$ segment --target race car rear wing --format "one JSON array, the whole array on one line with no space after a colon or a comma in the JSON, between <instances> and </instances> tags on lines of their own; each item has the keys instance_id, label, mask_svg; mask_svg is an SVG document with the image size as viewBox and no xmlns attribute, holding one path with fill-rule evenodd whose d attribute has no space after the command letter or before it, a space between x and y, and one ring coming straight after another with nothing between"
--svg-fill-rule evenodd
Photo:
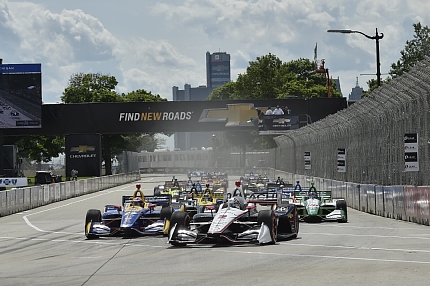
<instances>
[{"instance_id":1,"label":"race car rear wing","mask_svg":"<svg viewBox=\"0 0 430 286\"><path fill-rule=\"evenodd\" d=\"M316 189L313 182L312 182L310 187L304 188L303 189L300 185L298 180L297 183L294 189L294 196L296 200L303 200L307 198L309 194L309 192L315 192L317 196L318 197L322 200L330 200L331 198L331 191L320 191L316 190Z\"/></svg>"},{"instance_id":2,"label":"race car rear wing","mask_svg":"<svg viewBox=\"0 0 430 286\"><path fill-rule=\"evenodd\" d=\"M283 203L282 194L283 193L277 192L263 192L261 193L255 193L251 194L247 197L248 201L248 203L251 203L263 205L272 205L276 204L280 205Z\"/></svg>"},{"instance_id":3,"label":"race car rear wing","mask_svg":"<svg viewBox=\"0 0 430 286\"><path fill-rule=\"evenodd\" d=\"M211 197L215 198L217 202L218 201L223 201L225 200L224 193L222 192L212 192ZM203 197L203 193L195 193L197 194L193 194L193 199L196 200Z\"/></svg>"},{"instance_id":4,"label":"race car rear wing","mask_svg":"<svg viewBox=\"0 0 430 286\"><path fill-rule=\"evenodd\" d=\"M170 205L172 201L172 196L169 194L165 194L167 195L148 196L144 196L144 200L145 202L157 205ZM122 199L122 205L129 202L133 200L133 196L123 196Z\"/></svg>"},{"instance_id":5,"label":"race car rear wing","mask_svg":"<svg viewBox=\"0 0 430 286\"><path fill-rule=\"evenodd\" d=\"M274 183L267 183L267 188L281 188L282 185L283 187L284 188L294 188L293 184L287 183L289 182L284 182L284 184Z\"/></svg>"}]
</instances>

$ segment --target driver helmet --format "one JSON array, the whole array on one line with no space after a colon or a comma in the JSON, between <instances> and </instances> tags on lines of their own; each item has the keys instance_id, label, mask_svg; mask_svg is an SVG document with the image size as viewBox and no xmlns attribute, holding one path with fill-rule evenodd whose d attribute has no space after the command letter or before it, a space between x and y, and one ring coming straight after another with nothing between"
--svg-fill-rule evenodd
<instances>
[{"instance_id":1,"label":"driver helmet","mask_svg":"<svg viewBox=\"0 0 430 286\"><path fill-rule=\"evenodd\" d=\"M228 199L227 203L229 207L237 208L241 208L240 207L237 200L233 198L229 198L231 199Z\"/></svg>"},{"instance_id":2,"label":"driver helmet","mask_svg":"<svg viewBox=\"0 0 430 286\"><path fill-rule=\"evenodd\" d=\"M140 190L141 186L140 184L136 184L136 189Z\"/></svg>"},{"instance_id":3,"label":"driver helmet","mask_svg":"<svg viewBox=\"0 0 430 286\"><path fill-rule=\"evenodd\" d=\"M317 196L315 192L311 191L313 192L309 192L308 197L311 198L316 198L316 196Z\"/></svg>"},{"instance_id":4,"label":"driver helmet","mask_svg":"<svg viewBox=\"0 0 430 286\"><path fill-rule=\"evenodd\" d=\"M206 187L209 188L210 184L209 185L207 182Z\"/></svg>"},{"instance_id":5,"label":"driver helmet","mask_svg":"<svg viewBox=\"0 0 430 286\"><path fill-rule=\"evenodd\" d=\"M240 187L241 183L240 181L236 181L235 184L237 187Z\"/></svg>"},{"instance_id":6,"label":"driver helmet","mask_svg":"<svg viewBox=\"0 0 430 286\"><path fill-rule=\"evenodd\" d=\"M135 197L134 199L133 197L132 203L134 206L138 206L143 207L143 202L141 197Z\"/></svg>"}]
</instances>

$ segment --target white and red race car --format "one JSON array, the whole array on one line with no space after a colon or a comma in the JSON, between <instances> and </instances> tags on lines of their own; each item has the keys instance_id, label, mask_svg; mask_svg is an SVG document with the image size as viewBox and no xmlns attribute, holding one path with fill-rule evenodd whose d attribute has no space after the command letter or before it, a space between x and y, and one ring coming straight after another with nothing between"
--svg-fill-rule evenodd
<instances>
[{"instance_id":1,"label":"white and red race car","mask_svg":"<svg viewBox=\"0 0 430 286\"><path fill-rule=\"evenodd\" d=\"M250 243L267 244L274 243L278 240L293 238L297 237L299 229L299 218L296 205L282 202L282 196L273 193L253 194L249 197L245 198L244 194L241 189L236 189L220 207L212 212L197 213L190 217L190 213L185 210L174 211L171 218L168 235L168 242L174 246L182 246L193 243Z\"/></svg>"}]
</instances>

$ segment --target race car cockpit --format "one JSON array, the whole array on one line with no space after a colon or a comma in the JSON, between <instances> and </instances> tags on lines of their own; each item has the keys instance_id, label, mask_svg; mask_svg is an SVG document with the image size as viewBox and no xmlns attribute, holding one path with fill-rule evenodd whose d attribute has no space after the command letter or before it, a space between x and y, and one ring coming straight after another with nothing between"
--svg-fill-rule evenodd
<instances>
[{"instance_id":1,"label":"race car cockpit","mask_svg":"<svg viewBox=\"0 0 430 286\"><path fill-rule=\"evenodd\" d=\"M133 198L133 200L131 202L131 206L138 207L142 207L142 208L144 207L144 203L142 199L139 197L135 197L137 198Z\"/></svg>"},{"instance_id":2,"label":"race car cockpit","mask_svg":"<svg viewBox=\"0 0 430 286\"><path fill-rule=\"evenodd\" d=\"M317 196L316 192L312 191L308 193L308 198L311 199L316 199L317 197Z\"/></svg>"}]
</instances>

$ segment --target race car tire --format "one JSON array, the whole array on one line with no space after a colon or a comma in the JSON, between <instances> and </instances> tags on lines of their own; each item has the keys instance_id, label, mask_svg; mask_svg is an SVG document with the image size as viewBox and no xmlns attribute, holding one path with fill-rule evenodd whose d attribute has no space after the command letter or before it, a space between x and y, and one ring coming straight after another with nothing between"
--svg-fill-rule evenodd
<instances>
[{"instance_id":1,"label":"race car tire","mask_svg":"<svg viewBox=\"0 0 430 286\"><path fill-rule=\"evenodd\" d=\"M100 210L96 209L91 209L87 211L85 222L85 236L89 239L95 239L99 237L96 235L90 234L88 233L89 229L89 225L88 224L92 222L102 222L102 216Z\"/></svg>"},{"instance_id":2,"label":"race car tire","mask_svg":"<svg viewBox=\"0 0 430 286\"><path fill-rule=\"evenodd\" d=\"M347 210L347 205L345 200L340 200L336 201L336 209L339 210L343 210L345 214L345 219L341 220L343 219L338 220L339 223L346 223L348 221Z\"/></svg>"},{"instance_id":3,"label":"race car tire","mask_svg":"<svg viewBox=\"0 0 430 286\"><path fill-rule=\"evenodd\" d=\"M169 206L163 206L160 212L160 219L162 220L167 219L165 220L170 220L172 215L174 211L173 207Z\"/></svg>"},{"instance_id":4,"label":"race car tire","mask_svg":"<svg viewBox=\"0 0 430 286\"><path fill-rule=\"evenodd\" d=\"M294 207L294 218L295 230L295 234L291 237L293 238L297 238L299 230L300 223L299 222L299 216L297 207Z\"/></svg>"},{"instance_id":5,"label":"race car tire","mask_svg":"<svg viewBox=\"0 0 430 286\"><path fill-rule=\"evenodd\" d=\"M175 231L172 235L174 238L177 234L178 228L182 226L183 227L189 227L190 223L190 218L187 212L179 211L175 211L172 215L170 220L169 235L171 230L175 225L177 225ZM175 241L171 241L170 244L174 246L186 246L186 243L179 242Z\"/></svg>"},{"instance_id":6,"label":"race car tire","mask_svg":"<svg viewBox=\"0 0 430 286\"><path fill-rule=\"evenodd\" d=\"M274 211L270 210L262 210L258 213L257 224L261 225L261 223L263 223L267 226L268 226L271 233L272 244L275 244L277 239L277 229Z\"/></svg>"}]
</instances>

